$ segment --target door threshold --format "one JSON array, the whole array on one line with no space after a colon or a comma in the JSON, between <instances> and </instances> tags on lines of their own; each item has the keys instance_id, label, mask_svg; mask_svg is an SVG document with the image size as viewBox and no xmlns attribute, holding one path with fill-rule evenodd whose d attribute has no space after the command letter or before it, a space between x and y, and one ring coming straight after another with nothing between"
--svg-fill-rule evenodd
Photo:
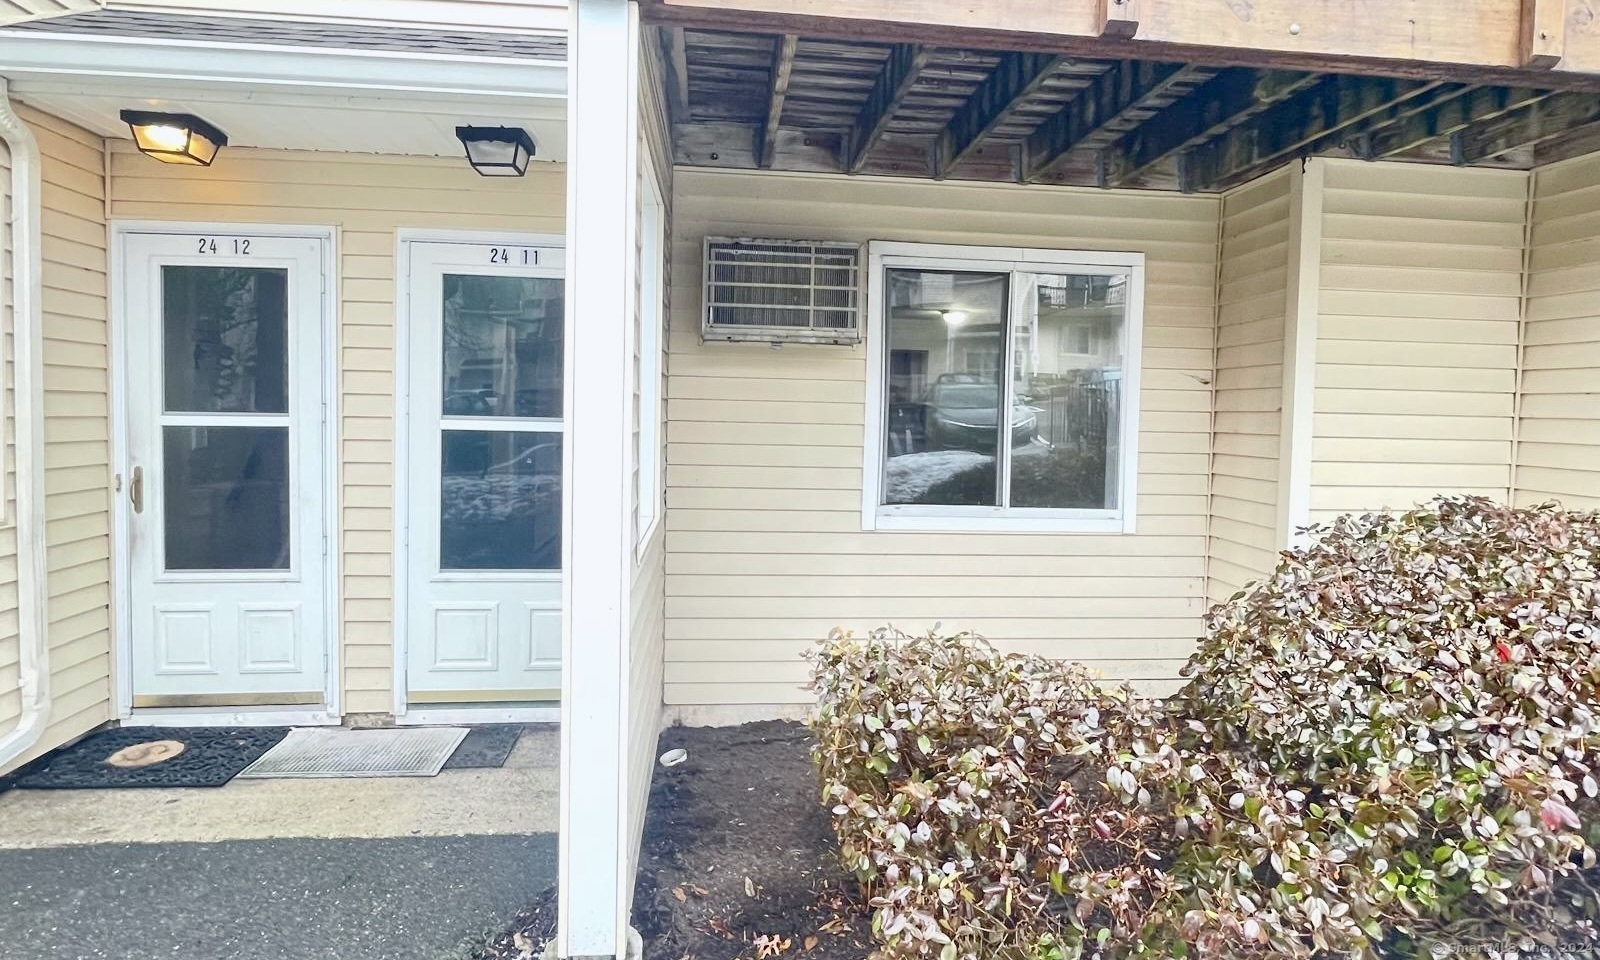
<instances>
[{"instance_id":1,"label":"door threshold","mask_svg":"<svg viewBox=\"0 0 1600 960\"><path fill-rule=\"evenodd\" d=\"M546 706L499 706L495 705L448 707L421 706L408 709L406 713L395 718L395 723L399 726L512 723L558 723L560 719L560 708L557 703Z\"/></svg>"},{"instance_id":2,"label":"door threshold","mask_svg":"<svg viewBox=\"0 0 1600 960\"><path fill-rule=\"evenodd\" d=\"M341 718L322 709L262 706L227 708L157 708L137 709L121 719L122 726L215 727L286 726L324 726L341 724Z\"/></svg>"}]
</instances>

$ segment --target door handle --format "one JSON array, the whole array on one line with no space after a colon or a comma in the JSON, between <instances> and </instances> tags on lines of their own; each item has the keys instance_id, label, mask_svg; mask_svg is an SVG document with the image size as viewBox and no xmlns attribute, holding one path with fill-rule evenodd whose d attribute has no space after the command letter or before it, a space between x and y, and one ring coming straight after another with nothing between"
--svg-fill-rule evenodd
<instances>
[{"instance_id":1,"label":"door handle","mask_svg":"<svg viewBox=\"0 0 1600 960\"><path fill-rule=\"evenodd\" d=\"M134 466L131 473L129 488L129 495L133 510L135 514L141 514L143 509L143 471L141 466Z\"/></svg>"}]
</instances>

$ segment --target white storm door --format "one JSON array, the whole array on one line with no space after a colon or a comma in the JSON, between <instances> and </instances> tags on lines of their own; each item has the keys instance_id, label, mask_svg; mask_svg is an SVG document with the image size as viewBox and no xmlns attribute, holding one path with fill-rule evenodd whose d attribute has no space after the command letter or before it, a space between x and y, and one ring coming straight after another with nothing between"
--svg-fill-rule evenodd
<instances>
[{"instance_id":1,"label":"white storm door","mask_svg":"<svg viewBox=\"0 0 1600 960\"><path fill-rule=\"evenodd\" d=\"M222 234L128 234L122 237L125 311L127 457L122 495L128 497L132 692L134 707L322 704L327 680L324 410L322 363L324 239Z\"/></svg>"},{"instance_id":2,"label":"white storm door","mask_svg":"<svg viewBox=\"0 0 1600 960\"><path fill-rule=\"evenodd\" d=\"M559 699L561 630L562 381L564 308L563 253L560 247L514 244L411 242L406 245L409 292L407 423L407 699L411 704L532 702Z\"/></svg>"}]
</instances>

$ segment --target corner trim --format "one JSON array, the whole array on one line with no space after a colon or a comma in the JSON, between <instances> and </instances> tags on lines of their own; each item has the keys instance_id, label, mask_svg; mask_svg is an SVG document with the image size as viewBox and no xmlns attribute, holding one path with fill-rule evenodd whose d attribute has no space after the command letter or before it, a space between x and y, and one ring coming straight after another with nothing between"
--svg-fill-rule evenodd
<instances>
[{"instance_id":1,"label":"corner trim","mask_svg":"<svg viewBox=\"0 0 1600 960\"><path fill-rule=\"evenodd\" d=\"M1314 399L1318 329L1325 162L1313 157L1290 171L1290 216L1285 315L1278 507L1276 542L1280 550L1304 544L1302 529L1310 523L1310 508Z\"/></svg>"}]
</instances>

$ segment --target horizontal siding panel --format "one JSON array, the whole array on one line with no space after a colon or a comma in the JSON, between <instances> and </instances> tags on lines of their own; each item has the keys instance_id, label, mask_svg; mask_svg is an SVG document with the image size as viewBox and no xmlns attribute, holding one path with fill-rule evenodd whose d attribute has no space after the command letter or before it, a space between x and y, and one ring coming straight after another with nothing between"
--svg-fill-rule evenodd
<instances>
[{"instance_id":1,"label":"horizontal siding panel","mask_svg":"<svg viewBox=\"0 0 1600 960\"><path fill-rule=\"evenodd\" d=\"M106 245L101 138L54 117L23 107L22 114L38 139L42 157L42 267L43 355L47 608L44 613L49 651L51 709L39 741L13 767L78 737L112 718L111 687L109 522L110 490ZM6 530L0 544L0 735L8 731L19 716L15 530ZM6 518L15 517L14 425L8 415L4 432ZM11 332L9 257L0 257L0 279L7 295L0 308L9 357ZM4 410L14 410L8 360ZM0 225L0 248L10 248L7 229ZM10 183L0 156L0 190Z\"/></svg>"},{"instance_id":2,"label":"horizontal siding panel","mask_svg":"<svg viewBox=\"0 0 1600 960\"><path fill-rule=\"evenodd\" d=\"M797 704L799 673L777 667L834 624L957 622L1009 641L1008 624L1029 624L1018 638L1046 644L1063 637L1092 646L1095 637L1179 638L1184 647L1139 649L1149 662L1134 672L1169 678L1196 632L1202 608L1209 470L1218 200L1210 198L678 170L675 175L673 273L674 297L670 336L665 623L670 704ZM864 348L706 344L699 339L700 244L706 235L782 236L855 242L882 239L1146 252L1147 275L1138 534L1131 536L908 534L861 531L862 446L867 397ZM1240 304L1275 283L1270 264L1237 271Z\"/></svg>"},{"instance_id":3,"label":"horizontal siding panel","mask_svg":"<svg viewBox=\"0 0 1600 960\"><path fill-rule=\"evenodd\" d=\"M1521 255L1528 181L1526 173L1325 161L1326 178L1313 422L1311 505L1314 515L1403 508L1442 492L1484 491L1500 501L1509 496L1523 281Z\"/></svg>"}]
</instances>

